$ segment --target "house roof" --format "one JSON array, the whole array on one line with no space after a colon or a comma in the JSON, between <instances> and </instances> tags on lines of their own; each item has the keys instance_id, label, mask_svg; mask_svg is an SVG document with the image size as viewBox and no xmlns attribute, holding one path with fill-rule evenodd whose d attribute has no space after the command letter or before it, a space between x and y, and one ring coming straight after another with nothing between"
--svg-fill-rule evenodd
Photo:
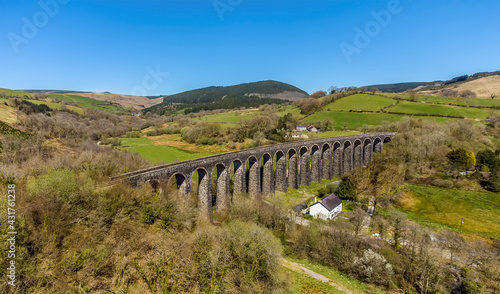
<instances>
[{"instance_id":1,"label":"house roof","mask_svg":"<svg viewBox=\"0 0 500 294\"><path fill-rule=\"evenodd\" d=\"M334 209L341 204L342 204L342 200L340 198L333 194L330 195L324 198L319 201L328 211L330 211Z\"/></svg>"}]
</instances>

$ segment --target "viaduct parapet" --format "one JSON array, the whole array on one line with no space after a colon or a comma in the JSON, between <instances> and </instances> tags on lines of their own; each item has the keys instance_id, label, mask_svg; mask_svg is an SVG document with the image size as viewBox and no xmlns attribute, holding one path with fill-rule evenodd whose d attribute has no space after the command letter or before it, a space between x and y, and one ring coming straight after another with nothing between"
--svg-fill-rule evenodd
<instances>
[{"instance_id":1,"label":"viaduct parapet","mask_svg":"<svg viewBox=\"0 0 500 294\"><path fill-rule=\"evenodd\" d=\"M123 174L111 178L112 182L128 182L134 187L149 183L153 186L175 180L179 192L187 195L191 194L191 190L197 191L198 201L198 207L201 216L211 220L214 205L216 213L224 214L229 211L232 194L247 193L254 199L273 196L276 191L286 192L290 188L297 189L301 185L309 185L313 182L320 182L324 179L330 179L341 176L358 167L362 167L372 161L374 152L381 152L384 144L392 140L396 133L374 133L369 134L334 137L300 141L266 146L231 152L185 161L167 164ZM196 181L191 180L196 172L198 176Z\"/></svg>"}]
</instances>

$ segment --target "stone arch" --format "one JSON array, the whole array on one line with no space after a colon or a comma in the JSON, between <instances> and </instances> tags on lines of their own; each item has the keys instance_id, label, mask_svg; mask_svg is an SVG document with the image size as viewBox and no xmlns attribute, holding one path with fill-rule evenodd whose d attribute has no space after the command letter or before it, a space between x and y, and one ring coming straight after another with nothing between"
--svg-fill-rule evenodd
<instances>
[{"instance_id":1,"label":"stone arch","mask_svg":"<svg viewBox=\"0 0 500 294\"><path fill-rule=\"evenodd\" d=\"M362 166L363 164L363 146L361 140L358 139L354 141L353 150L353 168L358 168Z\"/></svg>"},{"instance_id":2,"label":"stone arch","mask_svg":"<svg viewBox=\"0 0 500 294\"><path fill-rule=\"evenodd\" d=\"M343 173L342 165L343 159L343 148L340 142L335 142L333 146L333 176L337 177L341 177Z\"/></svg>"},{"instance_id":3,"label":"stone arch","mask_svg":"<svg viewBox=\"0 0 500 294\"><path fill-rule=\"evenodd\" d=\"M363 153L363 165L367 165L372 161L373 155L373 150L372 143L371 139L368 138L364 140L363 147L364 152Z\"/></svg>"},{"instance_id":4,"label":"stone arch","mask_svg":"<svg viewBox=\"0 0 500 294\"><path fill-rule=\"evenodd\" d=\"M213 203L215 199L215 211L220 214L225 214L229 211L230 201L230 180L229 173L228 169L225 164L221 163L217 163L214 168L216 172L216 187Z\"/></svg>"},{"instance_id":5,"label":"stone arch","mask_svg":"<svg viewBox=\"0 0 500 294\"><path fill-rule=\"evenodd\" d=\"M262 157L263 161L262 182L262 194L265 196L273 196L274 194L275 187L274 186L274 157L269 154L270 153L265 153Z\"/></svg>"},{"instance_id":6,"label":"stone arch","mask_svg":"<svg viewBox=\"0 0 500 294\"><path fill-rule=\"evenodd\" d=\"M353 145L349 140L345 140L343 146L343 162L342 173L341 175L348 173L353 170Z\"/></svg>"},{"instance_id":7,"label":"stone arch","mask_svg":"<svg viewBox=\"0 0 500 294\"><path fill-rule=\"evenodd\" d=\"M374 150L374 152L380 153L381 151L382 153L382 144L383 144L381 139L378 137L376 138L375 138L373 146Z\"/></svg>"},{"instance_id":8,"label":"stone arch","mask_svg":"<svg viewBox=\"0 0 500 294\"><path fill-rule=\"evenodd\" d=\"M300 147L300 161L299 172L300 176L299 181L300 179L299 186L304 185L309 186L311 182L311 157L309 148L305 146L301 146L303 147Z\"/></svg>"},{"instance_id":9,"label":"stone arch","mask_svg":"<svg viewBox=\"0 0 500 294\"><path fill-rule=\"evenodd\" d=\"M248 183L248 192L250 196L254 199L260 199L261 193L261 165L260 167L261 160L252 155L247 160L249 166Z\"/></svg>"},{"instance_id":10,"label":"stone arch","mask_svg":"<svg viewBox=\"0 0 500 294\"><path fill-rule=\"evenodd\" d=\"M185 174L179 172L174 174L168 179L167 183L167 187L175 186L178 191L179 194L186 196L190 194L191 190L191 182Z\"/></svg>"},{"instance_id":11,"label":"stone arch","mask_svg":"<svg viewBox=\"0 0 500 294\"><path fill-rule=\"evenodd\" d=\"M322 157L322 153L318 145L313 145L311 148L311 181L317 182L321 182L322 180L322 169L321 165Z\"/></svg>"},{"instance_id":12,"label":"stone arch","mask_svg":"<svg viewBox=\"0 0 500 294\"><path fill-rule=\"evenodd\" d=\"M276 161L275 182L275 189L282 192L287 192L288 183L287 182L287 169L286 171L287 165L286 160L287 160L286 156L284 152L280 150L278 150L275 154Z\"/></svg>"},{"instance_id":13,"label":"stone arch","mask_svg":"<svg viewBox=\"0 0 500 294\"><path fill-rule=\"evenodd\" d=\"M205 219L211 222L212 220L212 206L211 183L211 173L206 170L206 169L202 167L198 167L195 171L198 175L198 208L200 213L200 217Z\"/></svg>"},{"instance_id":14,"label":"stone arch","mask_svg":"<svg viewBox=\"0 0 500 294\"><path fill-rule=\"evenodd\" d=\"M322 147L322 153L321 151L322 156L321 161L321 168L322 178L330 180L332 179L332 155L331 148L329 143L325 143Z\"/></svg>"},{"instance_id":15,"label":"stone arch","mask_svg":"<svg viewBox=\"0 0 500 294\"><path fill-rule=\"evenodd\" d=\"M234 159L232 163L234 170L233 178L234 178L233 190L233 194L239 194L246 193L246 165L243 163L247 161L243 161L239 159Z\"/></svg>"},{"instance_id":16,"label":"stone arch","mask_svg":"<svg viewBox=\"0 0 500 294\"><path fill-rule=\"evenodd\" d=\"M295 149L292 148L287 151L288 157L288 187L292 188L293 189L298 189L299 187L298 174L298 159L299 155L297 153Z\"/></svg>"}]
</instances>

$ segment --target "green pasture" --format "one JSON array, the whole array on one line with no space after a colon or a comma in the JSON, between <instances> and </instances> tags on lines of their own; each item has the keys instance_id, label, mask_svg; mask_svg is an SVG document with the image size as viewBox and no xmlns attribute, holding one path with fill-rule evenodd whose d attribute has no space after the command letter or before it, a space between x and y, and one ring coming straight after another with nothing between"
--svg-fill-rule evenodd
<instances>
[{"instance_id":1,"label":"green pasture","mask_svg":"<svg viewBox=\"0 0 500 294\"><path fill-rule=\"evenodd\" d=\"M424 103L418 103L412 102L400 101L400 103L394 106L387 109L389 111L409 113L416 114L430 114L445 115L462 116L468 118L478 118L482 119L487 117L489 114L489 109L483 109L462 107L454 106L440 105Z\"/></svg>"},{"instance_id":2,"label":"green pasture","mask_svg":"<svg viewBox=\"0 0 500 294\"><path fill-rule=\"evenodd\" d=\"M356 94L354 95L348 96L340 99L325 106L323 110L344 111L354 110L373 111L378 111L384 107L393 104L397 102L395 100L377 95L363 94Z\"/></svg>"},{"instance_id":3,"label":"green pasture","mask_svg":"<svg viewBox=\"0 0 500 294\"><path fill-rule=\"evenodd\" d=\"M22 97L26 96L31 97L32 97L32 94L27 92L15 90L8 89L2 88L0 88L0 93L4 92L7 95L16 95Z\"/></svg>"},{"instance_id":4,"label":"green pasture","mask_svg":"<svg viewBox=\"0 0 500 294\"><path fill-rule=\"evenodd\" d=\"M157 146L151 141L146 138L122 138L122 148L132 151L137 152L149 160L154 163L167 163L176 162L208 156L217 153L204 153L192 152L173 147L167 146Z\"/></svg>"},{"instance_id":5,"label":"green pasture","mask_svg":"<svg viewBox=\"0 0 500 294\"><path fill-rule=\"evenodd\" d=\"M40 105L40 104L44 104L53 109L55 109L60 110L62 105L60 104L62 103L49 102L37 100L27 99L26 100L32 103ZM68 110L71 110L81 114L82 112L83 114L83 109L80 108L72 105L68 105L66 106Z\"/></svg>"},{"instance_id":6,"label":"green pasture","mask_svg":"<svg viewBox=\"0 0 500 294\"><path fill-rule=\"evenodd\" d=\"M90 98L77 95L65 94L49 94L48 97L54 99L71 103L75 103L79 106L84 109L98 109L105 110L113 112L117 112L121 110L118 107L107 102L97 100Z\"/></svg>"},{"instance_id":7,"label":"green pasture","mask_svg":"<svg viewBox=\"0 0 500 294\"><path fill-rule=\"evenodd\" d=\"M466 191L433 187L410 185L406 188L411 192L411 198L404 202L410 203L399 207L403 212L407 213L408 217L422 224L432 226L445 227L459 231L461 218L464 218L463 232L478 235L489 237L500 238L500 193L486 192Z\"/></svg>"},{"instance_id":8,"label":"green pasture","mask_svg":"<svg viewBox=\"0 0 500 294\"><path fill-rule=\"evenodd\" d=\"M457 104L462 105L467 105L467 102L463 98L459 97L438 96L428 95L418 95L418 102L437 103ZM468 105L477 106L496 106L500 105L500 99L497 98L495 99L473 98L468 101ZM393 97L398 96L406 99L410 99L410 94L400 93L384 93L380 95L389 97Z\"/></svg>"}]
</instances>

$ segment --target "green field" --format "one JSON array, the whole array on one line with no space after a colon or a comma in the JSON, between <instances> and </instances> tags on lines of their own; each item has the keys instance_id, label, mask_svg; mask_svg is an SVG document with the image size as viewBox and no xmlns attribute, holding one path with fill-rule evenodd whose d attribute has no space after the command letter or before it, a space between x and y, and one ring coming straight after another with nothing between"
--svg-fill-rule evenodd
<instances>
[{"instance_id":1,"label":"green field","mask_svg":"<svg viewBox=\"0 0 500 294\"><path fill-rule=\"evenodd\" d=\"M325 111L321 111L313 114L304 119L303 121L309 123L313 123L317 121L322 121L327 118L332 119L333 123L335 129L339 130L343 130L343 123L346 123L346 129L350 130L354 130L359 128L365 125L379 125L385 122L395 122L400 120L405 116L400 115L381 113L367 113L347 112ZM434 120L438 122L442 122L448 120L448 118L434 117L429 117L427 118L421 118L424 119Z\"/></svg>"},{"instance_id":2,"label":"green field","mask_svg":"<svg viewBox=\"0 0 500 294\"><path fill-rule=\"evenodd\" d=\"M355 294L368 293L383 293L385 292L372 285L364 283L356 279L350 277L342 273L331 267L326 266L306 260L302 260L286 257L285 259L296 263L308 269L326 277ZM321 287L323 285L333 288L328 293L345 293L338 290L333 287L312 278L306 275L293 272L292 276L293 280L292 288L290 293L323 293L321 292L309 292L305 291L301 292L300 290L303 290L309 286L313 289L315 287Z\"/></svg>"},{"instance_id":3,"label":"green field","mask_svg":"<svg viewBox=\"0 0 500 294\"><path fill-rule=\"evenodd\" d=\"M442 227L458 230L460 226L460 219L464 218L463 231L467 233L496 238L500 238L500 193L466 191L422 186L410 185L406 188L411 192L406 195L400 209L408 214L409 218L426 225Z\"/></svg>"},{"instance_id":4,"label":"green field","mask_svg":"<svg viewBox=\"0 0 500 294\"><path fill-rule=\"evenodd\" d=\"M411 102L401 101L400 103L394 106L387 109L387 111L402 112L406 113L419 114L434 114L443 115L462 116L468 118L486 118L489 114L489 109L468 108L464 107L450 106Z\"/></svg>"},{"instance_id":5,"label":"green field","mask_svg":"<svg viewBox=\"0 0 500 294\"><path fill-rule=\"evenodd\" d=\"M116 105L112 105L106 102L97 100L90 98L77 95L65 94L49 94L48 97L54 99L71 103L76 103L80 107L84 109L99 109L114 112L119 112L120 110Z\"/></svg>"},{"instance_id":6,"label":"green field","mask_svg":"<svg viewBox=\"0 0 500 294\"><path fill-rule=\"evenodd\" d=\"M436 96L426 95L419 95L418 100L419 102L423 101L429 103L441 103L465 105L467 104L463 98L459 97ZM500 101L498 98L494 99L486 99L477 98L469 100L468 105L479 106L496 106L500 105ZM406 99L410 99L410 94L396 93L383 93L382 96L393 97L398 96Z\"/></svg>"},{"instance_id":7,"label":"green field","mask_svg":"<svg viewBox=\"0 0 500 294\"><path fill-rule=\"evenodd\" d=\"M4 92L7 95L16 95L21 97L25 96L32 97L32 95L31 93L15 90L8 89L2 88L0 88L0 93Z\"/></svg>"},{"instance_id":8,"label":"green field","mask_svg":"<svg viewBox=\"0 0 500 294\"><path fill-rule=\"evenodd\" d=\"M165 163L176 162L208 156L217 153L204 153L192 152L173 147L167 146L155 146L154 143L146 138L122 138L122 148L132 151L136 151L137 152L149 160L154 163Z\"/></svg>"},{"instance_id":9,"label":"green field","mask_svg":"<svg viewBox=\"0 0 500 294\"><path fill-rule=\"evenodd\" d=\"M257 110L247 110L245 111L234 111L223 113L211 115L204 116L199 119L199 120L211 122L228 123L236 123L240 121L241 120L247 119L261 112Z\"/></svg>"},{"instance_id":10,"label":"green field","mask_svg":"<svg viewBox=\"0 0 500 294\"><path fill-rule=\"evenodd\" d=\"M344 111L354 110L373 111L378 111L384 107L392 104L396 103L396 100L376 95L364 94L357 94L342 98L325 106L323 110Z\"/></svg>"},{"instance_id":11,"label":"green field","mask_svg":"<svg viewBox=\"0 0 500 294\"><path fill-rule=\"evenodd\" d=\"M44 104L53 109L57 109L60 110L62 106L61 103L50 102L42 101L38 100L26 99L28 101L35 104ZM81 114L84 111L80 108L72 105L66 105L67 109L74 111Z\"/></svg>"}]
</instances>

